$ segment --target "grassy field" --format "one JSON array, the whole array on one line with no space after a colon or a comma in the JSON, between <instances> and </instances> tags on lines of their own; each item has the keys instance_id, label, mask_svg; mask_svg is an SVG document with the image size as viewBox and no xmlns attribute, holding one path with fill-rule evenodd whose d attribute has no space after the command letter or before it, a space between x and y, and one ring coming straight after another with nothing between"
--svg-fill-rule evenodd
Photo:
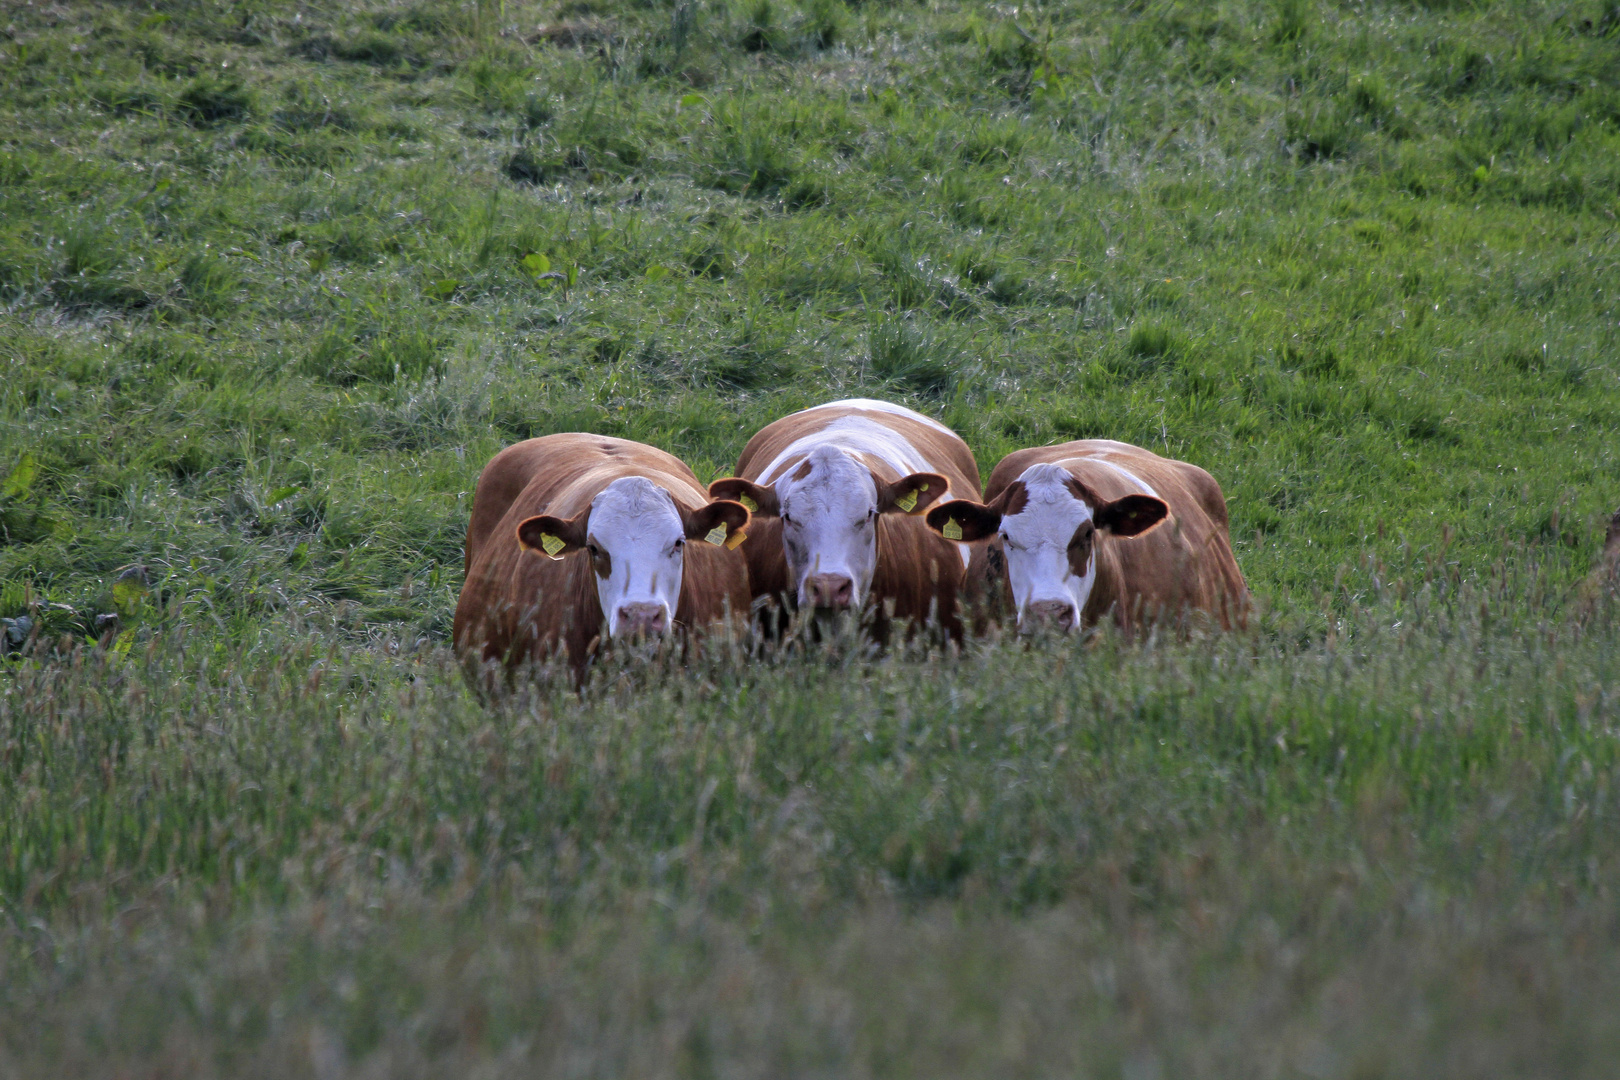
<instances>
[{"instance_id":1,"label":"grassy field","mask_svg":"<svg viewBox=\"0 0 1620 1080\"><path fill-rule=\"evenodd\" d=\"M0 611L0 1073L11 1075L1220 1077L1607 1076L1620 1049L1620 616L1610 583L1588 578L1620 491L1620 10L1612 3L1089 0L1029 6L698 0L59 3L0 1ZM1236 553L1261 606L1253 633L1218 641L973 642L962 655L869 655L849 642L751 661L739 642L682 670L660 656L616 658L580 697L545 680L489 707L471 697L445 650L476 471L511 440L581 429L643 439L723 476L752 431L789 410L857 392L911 403L962 432L986 470L1011 448L1085 436L1119 437L1208 467L1228 492Z\"/></svg>"}]
</instances>

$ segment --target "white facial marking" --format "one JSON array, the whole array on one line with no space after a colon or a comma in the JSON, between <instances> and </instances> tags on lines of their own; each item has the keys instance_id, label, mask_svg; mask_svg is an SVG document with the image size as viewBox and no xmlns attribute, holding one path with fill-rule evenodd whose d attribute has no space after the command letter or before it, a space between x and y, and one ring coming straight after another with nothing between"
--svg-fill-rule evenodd
<instances>
[{"instance_id":1,"label":"white facial marking","mask_svg":"<svg viewBox=\"0 0 1620 1080\"><path fill-rule=\"evenodd\" d=\"M588 525L588 541L607 554L611 564L608 577L596 576L597 590L610 637L620 634L620 611L623 605L641 603L662 606L665 629L672 627L684 571L684 528L670 493L642 477L623 477L612 482L593 499Z\"/></svg>"},{"instance_id":2,"label":"white facial marking","mask_svg":"<svg viewBox=\"0 0 1620 1080\"><path fill-rule=\"evenodd\" d=\"M1045 601L1064 601L1072 607L1072 626L1079 627L1081 615L1095 580L1095 550L1084 577L1073 574L1069 562L1067 547L1080 525L1093 517L1091 508L1067 487L1068 471L1050 463L1030 466L1019 478L1026 488L1027 501L1019 513L1002 517L1000 531L1003 536L1008 573L1017 608L1019 626L1023 629L1030 604Z\"/></svg>"},{"instance_id":3,"label":"white facial marking","mask_svg":"<svg viewBox=\"0 0 1620 1080\"><path fill-rule=\"evenodd\" d=\"M875 572L877 491L869 468L834 446L817 446L802 460L809 465L808 475L795 481L798 468L775 484L783 522L783 543L790 576L801 604L809 604L805 579L811 574L835 574L850 578L854 607L863 604Z\"/></svg>"}]
</instances>

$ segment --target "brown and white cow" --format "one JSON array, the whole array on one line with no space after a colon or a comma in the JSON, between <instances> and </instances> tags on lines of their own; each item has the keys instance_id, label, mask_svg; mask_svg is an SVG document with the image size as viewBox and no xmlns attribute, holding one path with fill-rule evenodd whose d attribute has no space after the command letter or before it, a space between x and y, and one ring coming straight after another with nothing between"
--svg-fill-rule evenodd
<instances>
[{"instance_id":1,"label":"brown and white cow","mask_svg":"<svg viewBox=\"0 0 1620 1080\"><path fill-rule=\"evenodd\" d=\"M985 503L956 501L929 511L927 523L946 539L971 541L999 535L1020 629L1028 631L1044 626L1064 630L1093 625L1108 612L1125 629L1161 617L1176 618L1190 608L1210 613L1225 629L1246 619L1249 594L1229 544L1227 507L1218 483L1203 469L1128 444L1105 440L1086 440L1017 451L1004 458L991 473Z\"/></svg>"},{"instance_id":2,"label":"brown and white cow","mask_svg":"<svg viewBox=\"0 0 1620 1080\"><path fill-rule=\"evenodd\" d=\"M605 639L662 634L675 627L700 627L747 611L750 601L745 560L737 550L750 515L738 502L712 501L688 467L670 454L637 442L572 432L531 439L501 450L482 471L476 490L465 555L465 581L455 615L453 637L455 650L470 662L504 661L508 668L564 650L579 684L598 641Z\"/></svg>"},{"instance_id":3,"label":"brown and white cow","mask_svg":"<svg viewBox=\"0 0 1620 1080\"><path fill-rule=\"evenodd\" d=\"M1597 611L1600 603L1607 596L1620 596L1620 510L1616 510L1608 523L1604 549L1588 576L1579 589L1576 611L1582 618L1589 617Z\"/></svg>"},{"instance_id":4,"label":"brown and white cow","mask_svg":"<svg viewBox=\"0 0 1620 1080\"><path fill-rule=\"evenodd\" d=\"M965 581L983 575L985 553L967 544L947 542L927 528L920 515L930 506L960 496L979 498L980 478L973 455L962 439L942 424L904 407L867 398L831 402L784 417L761 430L746 444L737 466L738 476L715 481L708 489L712 497L742 501L756 516L746 551L754 597L790 596L803 609L861 611L870 600L881 618L921 621L937 618L954 637L962 631L956 603Z\"/></svg>"}]
</instances>

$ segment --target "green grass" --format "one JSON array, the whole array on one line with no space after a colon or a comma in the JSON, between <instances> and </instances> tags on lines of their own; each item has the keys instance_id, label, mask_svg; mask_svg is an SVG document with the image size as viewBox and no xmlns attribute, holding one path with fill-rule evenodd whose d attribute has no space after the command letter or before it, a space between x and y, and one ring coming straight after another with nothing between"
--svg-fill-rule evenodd
<instances>
[{"instance_id":1,"label":"green grass","mask_svg":"<svg viewBox=\"0 0 1620 1080\"><path fill-rule=\"evenodd\" d=\"M36 643L0 680L0 1070L9 1073L720 1075L1603 1075L1620 1036L1603 1004L1617 989L1614 608L1582 586L1620 492L1617 229L1620 200L1620 22L1611 3L1115 2L1002 9L970 4L429 0L345 5L162 1L3 6L0 105L0 619L32 618ZM1080 436L1125 439L1208 467L1229 495L1235 551L1261 605L1255 634L1227 641L972 646L965 656L711 656L688 671L610 664L579 700L549 682L488 709L471 698L444 654L476 471L504 444L557 430L597 430L666 447L707 479L727 473L750 433L787 410L855 393L907 401L957 428L987 470L1010 449Z\"/></svg>"}]
</instances>

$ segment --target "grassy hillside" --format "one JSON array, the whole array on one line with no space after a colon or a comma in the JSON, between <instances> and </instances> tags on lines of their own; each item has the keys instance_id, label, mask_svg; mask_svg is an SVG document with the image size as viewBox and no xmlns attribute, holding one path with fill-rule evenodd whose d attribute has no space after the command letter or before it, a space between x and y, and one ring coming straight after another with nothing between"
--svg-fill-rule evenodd
<instances>
[{"instance_id":1,"label":"grassy hillside","mask_svg":"<svg viewBox=\"0 0 1620 1080\"><path fill-rule=\"evenodd\" d=\"M1031 6L763 0L71 3L0 3L0 618L33 620L33 657L8 656L0 689L0 1063L8 1074L570 1075L1600 1076L1615 1056L1620 950L1614 903L1619 625L1586 577L1620 493L1620 10L1611 3L1092 0ZM755 429L790 409L854 393L904 400L957 428L989 469L1009 449L1081 436L1123 438L1206 466L1229 494L1236 554L1264 609L1256 635L1217 643L975 644L964 657L863 655L846 643L757 663L719 649L690 672L621 658L579 699L546 684L490 709L471 700L443 653L476 471L503 444L558 430L643 438L721 476Z\"/></svg>"}]
</instances>

